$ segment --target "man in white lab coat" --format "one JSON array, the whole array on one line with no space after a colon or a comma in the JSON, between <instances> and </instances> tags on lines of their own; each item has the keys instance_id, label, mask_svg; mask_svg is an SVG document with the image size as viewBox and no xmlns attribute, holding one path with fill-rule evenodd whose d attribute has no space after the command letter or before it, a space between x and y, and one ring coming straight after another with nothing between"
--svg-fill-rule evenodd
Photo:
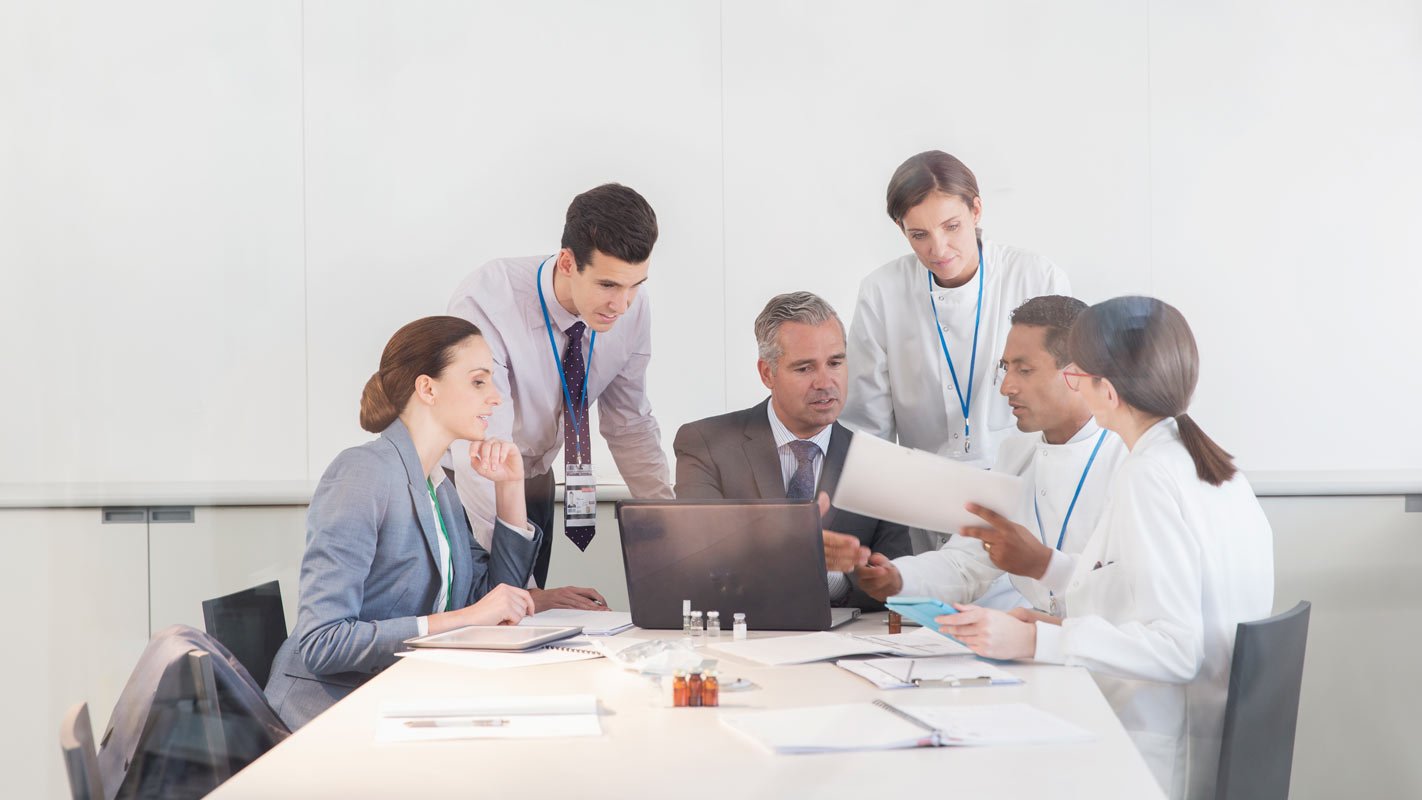
<instances>
[{"instance_id":1,"label":"man in white lab coat","mask_svg":"<svg viewBox=\"0 0 1422 800\"><path fill-rule=\"evenodd\" d=\"M990 543L958 534L938 550L892 560L874 553L868 565L855 571L856 582L869 595L881 599L897 594L934 597L949 603L977 602L1004 573L1010 574L1012 585L1036 608L1059 616L1065 613L1061 600L1078 554L1084 548L1101 513L1113 472L1128 452L1118 437L1097 426L1079 393L1070 390L1061 373L1071 363L1065 345L1071 325L1086 305L1074 298L1050 294L1029 300L1012 311L1012 323L998 367L998 391L1006 398L1022 434L1002 440L993 469L1022 476L1030 493L1013 516L1026 524L1011 536L998 536Z\"/></svg>"},{"instance_id":2,"label":"man in white lab coat","mask_svg":"<svg viewBox=\"0 0 1422 800\"><path fill-rule=\"evenodd\" d=\"M532 575L537 587L545 587L553 539L555 474L565 477L565 534L582 550L595 535L596 485L592 472L588 410L596 402L600 432L634 498L672 498L668 464L646 390L646 374L651 355L650 305L643 288L658 230L655 213L640 193L619 184L605 184L576 196L568 208L560 249L552 255L499 259L480 266L461 283L450 300L448 312L477 324L494 354L494 383L505 400L491 415L487 435L513 441L524 455L528 517L546 532ZM457 489L477 537L484 546L494 526L493 485L472 471L465 442L456 442L452 451ZM605 601L595 590L579 587L531 588L537 610L560 607L605 609Z\"/></svg>"}]
</instances>

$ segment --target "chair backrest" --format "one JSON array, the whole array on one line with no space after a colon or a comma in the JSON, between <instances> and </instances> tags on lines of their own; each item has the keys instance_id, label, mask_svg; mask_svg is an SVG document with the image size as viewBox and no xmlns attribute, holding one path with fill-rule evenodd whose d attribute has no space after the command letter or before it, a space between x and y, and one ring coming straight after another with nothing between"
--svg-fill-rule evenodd
<instances>
[{"instance_id":1,"label":"chair backrest","mask_svg":"<svg viewBox=\"0 0 1422 800\"><path fill-rule=\"evenodd\" d=\"M1237 625L1216 788L1216 800L1286 800L1288 795L1311 603L1302 601L1292 609L1271 618Z\"/></svg>"},{"instance_id":2,"label":"chair backrest","mask_svg":"<svg viewBox=\"0 0 1422 800\"><path fill-rule=\"evenodd\" d=\"M102 782L116 797L201 797L290 734L244 666L213 636L180 624L158 632L146 647L116 703L97 758Z\"/></svg>"},{"instance_id":3,"label":"chair backrest","mask_svg":"<svg viewBox=\"0 0 1422 800\"><path fill-rule=\"evenodd\" d=\"M272 663L278 650L287 637L283 605L278 581L270 582L225 596L202 601L206 632L220 642L238 659L260 686L265 686L268 680Z\"/></svg>"},{"instance_id":4,"label":"chair backrest","mask_svg":"<svg viewBox=\"0 0 1422 800\"><path fill-rule=\"evenodd\" d=\"M87 703L79 703L68 710L61 724L60 743L72 796L76 800L104 800L104 793L98 765L96 748Z\"/></svg>"}]
</instances>

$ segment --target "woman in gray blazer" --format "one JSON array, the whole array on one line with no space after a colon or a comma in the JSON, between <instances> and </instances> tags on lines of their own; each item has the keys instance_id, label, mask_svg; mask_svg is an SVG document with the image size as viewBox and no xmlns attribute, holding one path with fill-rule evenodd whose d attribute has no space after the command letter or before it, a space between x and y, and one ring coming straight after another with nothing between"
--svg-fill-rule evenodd
<instances>
[{"instance_id":1,"label":"woman in gray blazer","mask_svg":"<svg viewBox=\"0 0 1422 800\"><path fill-rule=\"evenodd\" d=\"M502 400L491 378L491 352L476 326L457 317L441 316L416 320L397 331L385 348L378 371L368 380L361 399L360 425L380 438L340 453L325 472L312 498L300 582L300 608L295 630L276 655L265 694L280 717L294 731L390 664L406 638L465 626L515 623L535 609L525 589L542 533L526 519L522 457L512 443L483 439L490 413ZM454 486L439 462L455 439L471 440L471 467L496 485L497 521L490 553L476 542Z\"/></svg>"}]
</instances>

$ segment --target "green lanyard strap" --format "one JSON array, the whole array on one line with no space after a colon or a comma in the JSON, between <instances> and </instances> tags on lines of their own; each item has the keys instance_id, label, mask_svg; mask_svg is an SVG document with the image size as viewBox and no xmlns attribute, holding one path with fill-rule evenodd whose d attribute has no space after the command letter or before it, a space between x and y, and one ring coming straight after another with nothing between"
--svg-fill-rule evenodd
<instances>
[{"instance_id":1,"label":"green lanyard strap","mask_svg":"<svg viewBox=\"0 0 1422 800\"><path fill-rule=\"evenodd\" d=\"M434 505L436 520L444 539L449 556L445 611L451 610L453 599L452 595L454 574L453 561L453 550L449 535L442 517L442 512L431 480L427 478L427 488L431 499Z\"/></svg>"}]
</instances>

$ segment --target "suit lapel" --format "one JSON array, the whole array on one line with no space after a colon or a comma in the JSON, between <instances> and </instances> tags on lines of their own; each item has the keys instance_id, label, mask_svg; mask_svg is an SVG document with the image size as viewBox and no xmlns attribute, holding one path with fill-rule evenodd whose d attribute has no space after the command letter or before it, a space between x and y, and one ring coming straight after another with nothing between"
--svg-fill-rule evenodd
<instances>
[{"instance_id":1,"label":"suit lapel","mask_svg":"<svg viewBox=\"0 0 1422 800\"><path fill-rule=\"evenodd\" d=\"M409 491L420 527L433 564L439 565L439 529L435 519L427 484L427 477L422 474L420 463L409 434L402 422L398 419L381 434L393 444L406 470L406 476L409 482Z\"/></svg>"},{"instance_id":2,"label":"suit lapel","mask_svg":"<svg viewBox=\"0 0 1422 800\"><path fill-rule=\"evenodd\" d=\"M745 440L743 445L747 461L750 466L761 499L785 499L786 491L778 454L767 414L769 399L749 410L744 430Z\"/></svg>"},{"instance_id":3,"label":"suit lapel","mask_svg":"<svg viewBox=\"0 0 1422 800\"><path fill-rule=\"evenodd\" d=\"M832 499L839 479L851 440L853 434L845 427L836 422L832 426L832 430L828 453L826 453L817 492L827 492Z\"/></svg>"},{"instance_id":4,"label":"suit lapel","mask_svg":"<svg viewBox=\"0 0 1422 800\"><path fill-rule=\"evenodd\" d=\"M472 533L465 514L453 480L448 477L436 490L439 497L440 508L450 535L451 561L454 572L453 594L452 605L456 608L462 607L472 585L472 553L471 549Z\"/></svg>"}]
</instances>

